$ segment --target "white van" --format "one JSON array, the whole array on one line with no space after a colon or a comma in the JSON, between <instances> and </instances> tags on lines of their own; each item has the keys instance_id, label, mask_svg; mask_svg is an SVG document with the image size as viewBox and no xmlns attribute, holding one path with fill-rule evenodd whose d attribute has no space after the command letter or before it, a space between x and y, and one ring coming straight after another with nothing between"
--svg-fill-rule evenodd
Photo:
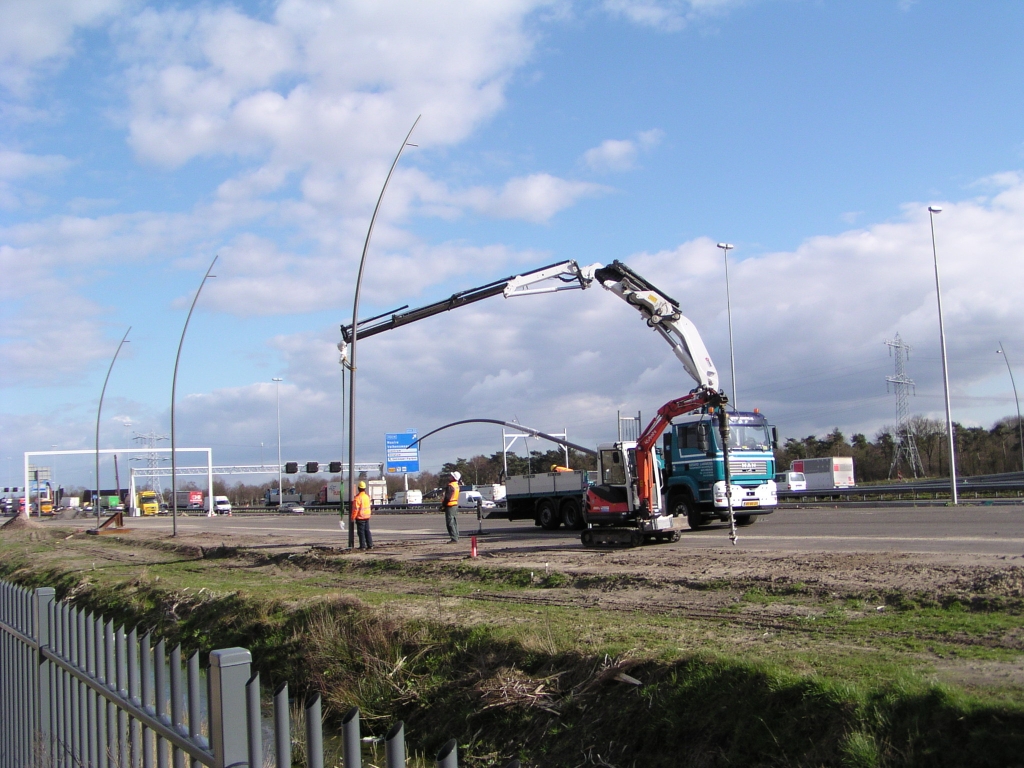
<instances>
[{"instance_id":1,"label":"white van","mask_svg":"<svg viewBox=\"0 0 1024 768\"><path fill-rule=\"evenodd\" d=\"M227 496L213 496L214 511L218 514L232 515L232 510L231 505ZM210 509L210 499L207 498L205 507L208 513Z\"/></svg>"},{"instance_id":2,"label":"white van","mask_svg":"<svg viewBox=\"0 0 1024 768\"><path fill-rule=\"evenodd\" d=\"M406 491L402 490L395 493L391 503L395 505L419 505L423 503L422 491L418 490L410 490Z\"/></svg>"},{"instance_id":3,"label":"white van","mask_svg":"<svg viewBox=\"0 0 1024 768\"><path fill-rule=\"evenodd\" d=\"M776 474L775 479L777 491L807 491L807 485L805 475L801 472L788 471Z\"/></svg>"}]
</instances>

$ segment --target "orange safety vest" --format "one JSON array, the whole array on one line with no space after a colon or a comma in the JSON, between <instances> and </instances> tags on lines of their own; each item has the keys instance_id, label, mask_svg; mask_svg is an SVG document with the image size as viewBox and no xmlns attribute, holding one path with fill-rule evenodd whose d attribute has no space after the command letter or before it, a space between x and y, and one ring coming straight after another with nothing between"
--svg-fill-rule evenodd
<instances>
[{"instance_id":1,"label":"orange safety vest","mask_svg":"<svg viewBox=\"0 0 1024 768\"><path fill-rule=\"evenodd\" d=\"M360 491L353 500L352 512L351 516L353 520L368 520L371 516L371 502L368 494L364 491Z\"/></svg>"},{"instance_id":2,"label":"orange safety vest","mask_svg":"<svg viewBox=\"0 0 1024 768\"><path fill-rule=\"evenodd\" d=\"M458 504L460 489L458 482L454 481L449 483L449 486L453 488L452 498L448 501L447 506L452 507L457 506Z\"/></svg>"}]
</instances>

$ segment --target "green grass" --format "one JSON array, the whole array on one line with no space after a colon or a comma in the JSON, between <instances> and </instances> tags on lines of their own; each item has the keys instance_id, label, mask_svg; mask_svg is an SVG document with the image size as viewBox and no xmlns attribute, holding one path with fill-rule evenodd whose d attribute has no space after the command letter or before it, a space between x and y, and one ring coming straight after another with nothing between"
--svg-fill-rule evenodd
<instances>
[{"instance_id":1,"label":"green grass","mask_svg":"<svg viewBox=\"0 0 1024 768\"><path fill-rule=\"evenodd\" d=\"M629 579L586 579L554 570L490 569L478 564L415 563L334 557L314 552L297 557L221 551L199 558L168 548L156 553L112 541L20 537L0 538L0 573L27 586L56 586L59 596L127 624L155 631L191 651L238 645L250 648L267 686L288 680L294 691L319 690L333 715L357 704L367 716L364 732L380 735L395 718L404 718L412 745L429 755L450 735L458 737L464 766L503 764L514 754L535 765L673 766L678 765L868 766L1021 765L1024 752L1024 692L1012 686L963 689L933 682L936 666L960 661L1017 662L1022 615L1018 604L905 596L821 598L803 584L753 585L722 580L685 587L713 591L723 609L698 618L662 613L599 610L572 605L571 596L625 588ZM568 604L532 604L550 590L570 596ZM639 687L613 679L619 670L642 682ZM483 589L501 600L476 600ZM761 610L774 611L761 623Z\"/></svg>"}]
</instances>

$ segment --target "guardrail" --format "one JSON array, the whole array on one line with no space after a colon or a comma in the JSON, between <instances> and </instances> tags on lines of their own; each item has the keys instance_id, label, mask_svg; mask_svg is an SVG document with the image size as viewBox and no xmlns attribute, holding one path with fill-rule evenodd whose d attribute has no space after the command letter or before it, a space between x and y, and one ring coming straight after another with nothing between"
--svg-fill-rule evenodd
<instances>
[{"instance_id":1,"label":"guardrail","mask_svg":"<svg viewBox=\"0 0 1024 768\"><path fill-rule=\"evenodd\" d=\"M848 488L820 489L805 491L782 491L777 495L781 501L851 500L856 497L865 500L887 498L921 500L929 498L934 500L950 496L950 482L948 478L939 478L899 483L872 485L861 485ZM975 499L983 496L1014 494L1015 498L1024 495L1024 473L1016 472L979 476L957 477L957 494L968 499L973 492Z\"/></svg>"},{"instance_id":2,"label":"guardrail","mask_svg":"<svg viewBox=\"0 0 1024 768\"><path fill-rule=\"evenodd\" d=\"M259 674L252 674L250 652L242 647L210 651L208 669L201 671L198 651L183 663L180 645L168 652L164 640L120 626L56 600L54 588L28 590L0 580L0 768L186 768L242 768L292 768L293 754L288 686L281 684L272 696L272 733L265 735ZM306 768L324 768L321 701L318 693L303 703L305 718L303 749ZM360 712L355 707L342 719L344 768L361 768ZM398 721L384 739L387 768L406 767L405 726ZM435 764L440 768L458 768L457 743L452 738L439 751ZM505 768L516 768L520 763L514 759Z\"/></svg>"}]
</instances>

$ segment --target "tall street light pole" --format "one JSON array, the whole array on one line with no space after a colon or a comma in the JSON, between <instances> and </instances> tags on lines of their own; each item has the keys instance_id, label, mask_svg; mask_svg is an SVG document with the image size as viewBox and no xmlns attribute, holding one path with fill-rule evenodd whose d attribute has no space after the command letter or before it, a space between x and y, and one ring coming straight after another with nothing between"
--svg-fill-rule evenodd
<instances>
[{"instance_id":1,"label":"tall street light pole","mask_svg":"<svg viewBox=\"0 0 1024 768\"><path fill-rule=\"evenodd\" d=\"M947 355L944 330L939 269L938 267L934 223L934 215L941 212L942 208L938 206L928 206L930 220L937 299L944 391L946 417L949 448L951 499L953 505L958 505L958 497L956 481L956 473L955 450L949 388Z\"/></svg>"},{"instance_id":2,"label":"tall street light pole","mask_svg":"<svg viewBox=\"0 0 1024 768\"><path fill-rule=\"evenodd\" d=\"M354 498L355 464L354 438L355 434L356 368L356 346L358 334L358 310L361 284L368 248L375 222L384 195L396 166L404 150L409 145L409 139L421 116L418 116L404 139L387 175L370 221L358 270L354 292L351 341L349 345L348 364L350 378L349 399L349 433L348 440L349 478L347 490L347 499L351 511ZM348 530L348 546L351 550L354 546L354 525L349 525Z\"/></svg>"},{"instance_id":3,"label":"tall street light pole","mask_svg":"<svg viewBox=\"0 0 1024 768\"><path fill-rule=\"evenodd\" d=\"M51 480L53 488L51 490L51 500L54 510L56 510L60 502L59 486L56 475L57 456L54 455L52 464L51 475ZM58 444L52 444L51 447L55 452L58 448ZM41 517L41 507L39 511Z\"/></svg>"},{"instance_id":4,"label":"tall street light pole","mask_svg":"<svg viewBox=\"0 0 1024 768\"><path fill-rule=\"evenodd\" d=\"M1010 376L1014 394L1018 420L1019 438L1020 442L1022 466L1022 471L1024 471L1024 426L1022 426L1020 406L1014 379L1008 358L1005 353L1003 346L1000 341L997 353L1002 355L1006 364Z\"/></svg>"},{"instance_id":5,"label":"tall street light pole","mask_svg":"<svg viewBox=\"0 0 1024 768\"><path fill-rule=\"evenodd\" d=\"M215 255L196 293L187 316L179 343L176 357L172 382L171 405L171 435L172 491L172 536L177 536L177 512L178 508L176 488L176 441L175 416L176 382L181 352L190 320L203 287L208 279L215 276L210 274L219 256ZM213 504L211 498L211 510Z\"/></svg>"},{"instance_id":6,"label":"tall street light pole","mask_svg":"<svg viewBox=\"0 0 1024 768\"><path fill-rule=\"evenodd\" d=\"M277 377L273 377L276 387L277 413L277 431L278 453L278 511L280 511L283 503L282 466L281 432L280 411L280 382L284 379Z\"/></svg>"},{"instance_id":7,"label":"tall street light pole","mask_svg":"<svg viewBox=\"0 0 1024 768\"><path fill-rule=\"evenodd\" d=\"M728 251L734 248L734 245L727 243L718 243L717 247L723 250L725 269L725 274L727 293L727 307L729 338L732 393L732 403L734 411L738 409L736 391L736 381L734 351L732 319L731 314L731 301L729 277L728 256Z\"/></svg>"},{"instance_id":8,"label":"tall street light pole","mask_svg":"<svg viewBox=\"0 0 1024 768\"><path fill-rule=\"evenodd\" d=\"M117 348L108 369L101 392L97 413L95 437L95 471L96 493L93 501L96 515L96 528L100 528L100 509L99 496L101 487L99 466L100 462L99 445L100 426L102 407L106 389L115 362L124 344L128 343L127 337L132 327L129 327ZM26 511L29 506L26 501ZM28 498L26 488L26 499Z\"/></svg>"}]
</instances>

